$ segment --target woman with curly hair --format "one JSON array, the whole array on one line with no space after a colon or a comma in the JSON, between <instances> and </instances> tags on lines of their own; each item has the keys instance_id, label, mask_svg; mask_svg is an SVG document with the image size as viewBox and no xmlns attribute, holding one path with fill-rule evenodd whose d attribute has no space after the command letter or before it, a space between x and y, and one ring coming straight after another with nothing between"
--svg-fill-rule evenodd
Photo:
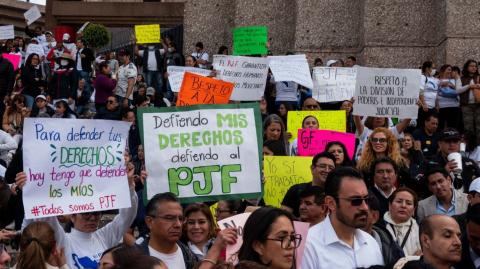
<instances>
[{"instance_id":1,"label":"woman with curly hair","mask_svg":"<svg viewBox=\"0 0 480 269\"><path fill-rule=\"evenodd\" d=\"M367 142L366 142L359 160L356 167L364 174L364 178L368 185L372 186L373 179L372 166L377 158L388 157L394 161L399 168L398 179L399 182L406 181L409 177L408 170L406 167L405 159L401 156L400 147L396 137L389 129L382 127L374 129Z\"/></svg>"}]
</instances>

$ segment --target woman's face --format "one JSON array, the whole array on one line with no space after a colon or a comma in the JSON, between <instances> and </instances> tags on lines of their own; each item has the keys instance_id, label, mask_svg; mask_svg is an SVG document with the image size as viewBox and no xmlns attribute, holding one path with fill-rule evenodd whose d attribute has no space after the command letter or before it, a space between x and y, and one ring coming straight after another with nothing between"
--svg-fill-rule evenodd
<instances>
[{"instance_id":1,"label":"woman's face","mask_svg":"<svg viewBox=\"0 0 480 269\"><path fill-rule=\"evenodd\" d=\"M32 55L31 61L31 65L33 66L37 66L39 63L39 56L35 55L33 57Z\"/></svg>"},{"instance_id":2,"label":"woman's face","mask_svg":"<svg viewBox=\"0 0 480 269\"><path fill-rule=\"evenodd\" d=\"M115 59L115 53L113 52L112 51L109 55L110 59Z\"/></svg>"},{"instance_id":3,"label":"woman's face","mask_svg":"<svg viewBox=\"0 0 480 269\"><path fill-rule=\"evenodd\" d=\"M389 210L393 220L397 223L402 223L408 221L413 215L415 210L414 203L414 198L409 192L403 191L396 194L395 199L389 205Z\"/></svg>"},{"instance_id":4,"label":"woman's face","mask_svg":"<svg viewBox=\"0 0 480 269\"><path fill-rule=\"evenodd\" d=\"M139 82L143 82L144 80L142 75L137 75L137 77L136 81Z\"/></svg>"},{"instance_id":5,"label":"woman's face","mask_svg":"<svg viewBox=\"0 0 480 269\"><path fill-rule=\"evenodd\" d=\"M144 160L144 150L142 145L140 145L139 144L137 153L138 155L138 159L140 160Z\"/></svg>"},{"instance_id":6,"label":"woman's face","mask_svg":"<svg viewBox=\"0 0 480 269\"><path fill-rule=\"evenodd\" d=\"M373 129L380 127L384 127L386 119L387 118L381 117L374 117L373 124Z\"/></svg>"},{"instance_id":7,"label":"woman's face","mask_svg":"<svg viewBox=\"0 0 480 269\"><path fill-rule=\"evenodd\" d=\"M21 99L17 99L15 102L16 107L19 109L23 108L25 106L24 102L25 101Z\"/></svg>"},{"instance_id":8,"label":"woman's face","mask_svg":"<svg viewBox=\"0 0 480 269\"><path fill-rule=\"evenodd\" d=\"M371 135L370 140L372 147L373 151L376 153L385 153L387 150L387 146L388 142L387 138L385 134L381 132L379 132Z\"/></svg>"},{"instance_id":9,"label":"woman's face","mask_svg":"<svg viewBox=\"0 0 480 269\"><path fill-rule=\"evenodd\" d=\"M230 217L234 215L233 212L230 211L228 205L225 201L219 201L216 208L215 217L217 221L217 222L226 218Z\"/></svg>"},{"instance_id":10,"label":"woman's face","mask_svg":"<svg viewBox=\"0 0 480 269\"><path fill-rule=\"evenodd\" d=\"M335 157L335 162L336 166L340 165L343 163L344 159L344 154L345 154L342 147L338 145L332 145L328 150L328 152L332 153Z\"/></svg>"},{"instance_id":11,"label":"woman's face","mask_svg":"<svg viewBox=\"0 0 480 269\"><path fill-rule=\"evenodd\" d=\"M254 249L259 255L262 262L266 264L270 264L269 268L282 269L291 269L294 261L294 250L295 252L294 242L291 242L289 246L286 246L286 248L282 248L282 244L281 241L271 240L267 240L262 243L258 241L254 242ZM288 218L284 216L279 216L276 221L272 224L270 233L265 238L272 239L283 239L294 234L295 234L294 228L291 222Z\"/></svg>"},{"instance_id":12,"label":"woman's face","mask_svg":"<svg viewBox=\"0 0 480 269\"><path fill-rule=\"evenodd\" d=\"M442 76L443 77L450 78L452 75L452 69L451 67L447 67L444 72Z\"/></svg>"},{"instance_id":13,"label":"woman's face","mask_svg":"<svg viewBox=\"0 0 480 269\"><path fill-rule=\"evenodd\" d=\"M345 110L347 113L347 114L351 112L352 108L352 103L348 101L344 101L341 106L340 108L341 110Z\"/></svg>"},{"instance_id":14,"label":"woman's face","mask_svg":"<svg viewBox=\"0 0 480 269\"><path fill-rule=\"evenodd\" d=\"M288 112L287 109L284 104L282 104L278 107L280 108L278 110L281 117L286 116L287 112Z\"/></svg>"},{"instance_id":15,"label":"woman's face","mask_svg":"<svg viewBox=\"0 0 480 269\"><path fill-rule=\"evenodd\" d=\"M202 212L198 211L199 212L194 212L190 214L187 218L186 223L187 236L190 241L194 244L203 244L207 242L209 238L209 228L210 224L206 216Z\"/></svg>"},{"instance_id":16,"label":"woman's face","mask_svg":"<svg viewBox=\"0 0 480 269\"><path fill-rule=\"evenodd\" d=\"M303 128L308 129L318 129L319 127L319 125L317 119L313 117L308 117L304 120L303 127Z\"/></svg>"},{"instance_id":17,"label":"woman's face","mask_svg":"<svg viewBox=\"0 0 480 269\"><path fill-rule=\"evenodd\" d=\"M280 123L273 122L266 128L265 133L266 140L279 140L281 136L282 129Z\"/></svg>"},{"instance_id":18,"label":"woman's face","mask_svg":"<svg viewBox=\"0 0 480 269\"><path fill-rule=\"evenodd\" d=\"M56 112L57 114L61 114L65 113L66 109L63 104L57 104L56 107Z\"/></svg>"},{"instance_id":19,"label":"woman's face","mask_svg":"<svg viewBox=\"0 0 480 269\"><path fill-rule=\"evenodd\" d=\"M114 263L112 254L110 252L106 254L101 258L98 269L109 269L114 268L115 264Z\"/></svg>"},{"instance_id":20,"label":"woman's face","mask_svg":"<svg viewBox=\"0 0 480 269\"><path fill-rule=\"evenodd\" d=\"M469 73L473 74L477 72L477 67L478 69L477 63L473 62L471 62L468 66L467 70L468 70Z\"/></svg>"},{"instance_id":21,"label":"woman's face","mask_svg":"<svg viewBox=\"0 0 480 269\"><path fill-rule=\"evenodd\" d=\"M411 136L407 135L406 135L403 140L402 143L402 148L407 149L407 150L413 147L413 141Z\"/></svg>"},{"instance_id":22,"label":"woman's face","mask_svg":"<svg viewBox=\"0 0 480 269\"><path fill-rule=\"evenodd\" d=\"M21 79L18 79L17 81L17 85L19 88L23 87L23 83Z\"/></svg>"},{"instance_id":23,"label":"woman's face","mask_svg":"<svg viewBox=\"0 0 480 269\"><path fill-rule=\"evenodd\" d=\"M186 57L185 64L185 66L190 67L194 67L195 63L192 57Z\"/></svg>"}]
</instances>

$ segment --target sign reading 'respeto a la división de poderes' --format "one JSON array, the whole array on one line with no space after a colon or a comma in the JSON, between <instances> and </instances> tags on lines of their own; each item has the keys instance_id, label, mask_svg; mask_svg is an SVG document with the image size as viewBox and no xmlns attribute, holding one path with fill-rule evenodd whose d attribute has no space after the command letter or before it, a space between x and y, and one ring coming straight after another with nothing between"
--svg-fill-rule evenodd
<instances>
[{"instance_id":1,"label":"sign reading 'respeto a la divisi\u00f3n de poderes'","mask_svg":"<svg viewBox=\"0 0 480 269\"><path fill-rule=\"evenodd\" d=\"M216 105L204 105L167 108L148 108L139 110L138 120L145 149L145 159L147 172L149 176L146 185L146 194L148 200L158 193L171 192L178 196L181 201L186 203L218 200L223 199L257 198L261 196L262 190L260 177L261 123L260 112L258 104Z\"/></svg>"}]
</instances>

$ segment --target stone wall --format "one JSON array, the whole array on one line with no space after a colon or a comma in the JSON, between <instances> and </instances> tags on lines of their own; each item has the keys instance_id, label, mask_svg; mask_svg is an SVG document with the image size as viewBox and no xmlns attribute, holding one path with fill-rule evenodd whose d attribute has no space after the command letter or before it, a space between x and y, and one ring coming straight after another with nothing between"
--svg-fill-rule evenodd
<instances>
[{"instance_id":1,"label":"stone wall","mask_svg":"<svg viewBox=\"0 0 480 269\"><path fill-rule=\"evenodd\" d=\"M270 48L274 54L283 54L288 51L307 54L310 60L318 56L326 60L355 55L362 65L385 67L406 67L417 68L424 60L432 60L438 65L447 63L461 66L467 58L479 58L480 48L480 7L477 0L292 0L186 0L185 5L185 18L184 47L186 52L191 52L196 41L203 41L210 54L215 53L219 46L226 45L231 48L232 38L231 29L238 26L257 25L266 25L269 29Z\"/></svg>"}]
</instances>

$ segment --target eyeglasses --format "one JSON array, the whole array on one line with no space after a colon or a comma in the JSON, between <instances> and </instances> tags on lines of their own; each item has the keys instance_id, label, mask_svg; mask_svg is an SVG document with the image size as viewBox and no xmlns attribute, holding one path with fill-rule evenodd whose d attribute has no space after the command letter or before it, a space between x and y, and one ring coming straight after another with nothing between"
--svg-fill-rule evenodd
<instances>
[{"instance_id":1,"label":"eyeglasses","mask_svg":"<svg viewBox=\"0 0 480 269\"><path fill-rule=\"evenodd\" d=\"M385 138L372 138L374 137L370 138L370 141L373 143L386 143L387 141L387 139Z\"/></svg>"},{"instance_id":2,"label":"eyeglasses","mask_svg":"<svg viewBox=\"0 0 480 269\"><path fill-rule=\"evenodd\" d=\"M351 206L360 206L364 201L367 205L371 203L372 199L372 197L370 196L366 196L364 197L353 197L349 198L343 197L336 197L339 199L350 201Z\"/></svg>"},{"instance_id":3,"label":"eyeglasses","mask_svg":"<svg viewBox=\"0 0 480 269\"><path fill-rule=\"evenodd\" d=\"M321 169L325 169L334 170L335 168L335 166L324 164L318 164L314 166Z\"/></svg>"},{"instance_id":4,"label":"eyeglasses","mask_svg":"<svg viewBox=\"0 0 480 269\"><path fill-rule=\"evenodd\" d=\"M186 218L182 215L177 216L173 215L169 215L161 216L150 215L150 217L155 218L159 218L167 222L172 223L172 224L177 222L178 221L182 223L184 223L185 219Z\"/></svg>"},{"instance_id":5,"label":"eyeglasses","mask_svg":"<svg viewBox=\"0 0 480 269\"><path fill-rule=\"evenodd\" d=\"M266 240L277 241L281 242L281 247L284 249L289 249L291 246L292 241L293 243L293 248L297 248L300 245L302 238L301 234L290 234L292 235L288 235L277 238L266 238Z\"/></svg>"}]
</instances>

